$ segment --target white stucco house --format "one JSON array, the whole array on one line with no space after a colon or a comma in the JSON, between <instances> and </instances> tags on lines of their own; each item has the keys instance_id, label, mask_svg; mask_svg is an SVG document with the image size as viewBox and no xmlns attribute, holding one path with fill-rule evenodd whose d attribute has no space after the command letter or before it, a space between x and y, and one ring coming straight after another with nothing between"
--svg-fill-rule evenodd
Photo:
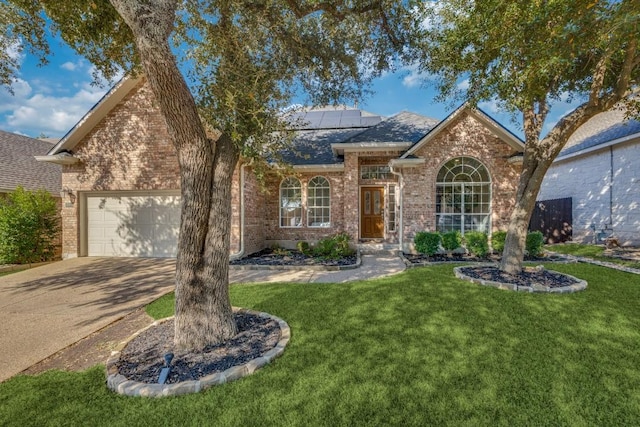
<instances>
[{"instance_id":1,"label":"white stucco house","mask_svg":"<svg viewBox=\"0 0 640 427\"><path fill-rule=\"evenodd\" d=\"M621 245L640 246L640 121L625 119L624 110L613 110L599 114L580 127L572 136L547 173L538 196L538 201L572 197L573 233L573 241L585 243L601 243L605 237L616 237Z\"/></svg>"}]
</instances>

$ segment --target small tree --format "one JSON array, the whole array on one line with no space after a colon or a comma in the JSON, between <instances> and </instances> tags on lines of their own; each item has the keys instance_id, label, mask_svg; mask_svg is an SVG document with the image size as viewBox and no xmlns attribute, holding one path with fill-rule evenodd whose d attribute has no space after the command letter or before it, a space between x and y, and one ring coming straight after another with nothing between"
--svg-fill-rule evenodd
<instances>
[{"instance_id":1,"label":"small tree","mask_svg":"<svg viewBox=\"0 0 640 427\"><path fill-rule=\"evenodd\" d=\"M46 190L39 190L34 193L19 187L5 198L0 200L0 262L20 264L51 260L54 256L60 232L60 224L57 205L55 200Z\"/></svg>"}]
</instances>

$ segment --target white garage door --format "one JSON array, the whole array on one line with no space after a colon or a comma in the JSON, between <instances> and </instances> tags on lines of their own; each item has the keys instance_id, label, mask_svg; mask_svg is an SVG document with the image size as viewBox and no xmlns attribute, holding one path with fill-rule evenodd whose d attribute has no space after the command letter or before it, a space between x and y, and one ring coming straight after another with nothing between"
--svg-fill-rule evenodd
<instances>
[{"instance_id":1,"label":"white garage door","mask_svg":"<svg viewBox=\"0 0 640 427\"><path fill-rule=\"evenodd\" d=\"M87 195L87 232L88 256L158 257L176 257L180 217L180 196L174 195L137 195L133 196L121 195L98 196Z\"/></svg>"}]
</instances>

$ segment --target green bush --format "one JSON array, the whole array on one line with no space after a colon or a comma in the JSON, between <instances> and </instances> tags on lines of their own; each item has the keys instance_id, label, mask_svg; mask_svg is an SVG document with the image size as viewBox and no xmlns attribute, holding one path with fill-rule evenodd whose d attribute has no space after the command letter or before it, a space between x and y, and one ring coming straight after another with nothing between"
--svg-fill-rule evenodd
<instances>
[{"instance_id":1,"label":"green bush","mask_svg":"<svg viewBox=\"0 0 640 427\"><path fill-rule=\"evenodd\" d=\"M416 233L414 240L415 249L420 253L430 256L434 255L439 249L441 241L441 235L437 232L430 232L424 231Z\"/></svg>"},{"instance_id":2,"label":"green bush","mask_svg":"<svg viewBox=\"0 0 640 427\"><path fill-rule=\"evenodd\" d=\"M340 233L333 236L330 236L322 239L317 242L313 250L313 255L330 259L337 259L354 254L349 245L350 237L347 233Z\"/></svg>"},{"instance_id":3,"label":"green bush","mask_svg":"<svg viewBox=\"0 0 640 427\"><path fill-rule=\"evenodd\" d=\"M462 239L461 235L459 231L451 231L442 234L442 245L444 249L448 251L452 251L457 249L461 247L462 243Z\"/></svg>"},{"instance_id":4,"label":"green bush","mask_svg":"<svg viewBox=\"0 0 640 427\"><path fill-rule=\"evenodd\" d=\"M530 257L537 257L543 254L544 237L541 231L537 231L527 233L526 244L526 250Z\"/></svg>"},{"instance_id":5,"label":"green bush","mask_svg":"<svg viewBox=\"0 0 640 427\"><path fill-rule=\"evenodd\" d=\"M466 244L466 248L474 255L478 257L484 257L488 254L489 250L488 242L488 238L486 234L482 232L470 231L465 233L464 239Z\"/></svg>"},{"instance_id":6,"label":"green bush","mask_svg":"<svg viewBox=\"0 0 640 427\"><path fill-rule=\"evenodd\" d=\"M309 243L305 241L299 241L296 246L299 252L304 253L302 254L308 255L311 253L311 249Z\"/></svg>"},{"instance_id":7,"label":"green bush","mask_svg":"<svg viewBox=\"0 0 640 427\"><path fill-rule=\"evenodd\" d=\"M497 231L492 234L491 241L491 245L493 250L499 253L502 253L504 249L507 232L505 231Z\"/></svg>"},{"instance_id":8,"label":"green bush","mask_svg":"<svg viewBox=\"0 0 640 427\"><path fill-rule=\"evenodd\" d=\"M0 263L23 264L50 260L54 258L60 231L60 223L57 204L54 198L44 190L33 192L27 191L19 187L3 199L0 199Z\"/></svg>"}]
</instances>

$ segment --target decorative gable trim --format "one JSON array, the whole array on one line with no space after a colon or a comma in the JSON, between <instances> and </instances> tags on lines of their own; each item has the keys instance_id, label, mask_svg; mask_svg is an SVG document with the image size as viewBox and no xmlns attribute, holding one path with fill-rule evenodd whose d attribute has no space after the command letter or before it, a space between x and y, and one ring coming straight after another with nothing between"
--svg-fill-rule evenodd
<instances>
[{"instance_id":1,"label":"decorative gable trim","mask_svg":"<svg viewBox=\"0 0 640 427\"><path fill-rule=\"evenodd\" d=\"M509 145L515 150L519 152L524 151L524 142L480 109L470 107L465 103L448 116L435 127L426 135L416 143L399 158L405 159L413 155L421 148L432 140L465 112L466 112L479 121L488 129L503 141Z\"/></svg>"}]
</instances>

